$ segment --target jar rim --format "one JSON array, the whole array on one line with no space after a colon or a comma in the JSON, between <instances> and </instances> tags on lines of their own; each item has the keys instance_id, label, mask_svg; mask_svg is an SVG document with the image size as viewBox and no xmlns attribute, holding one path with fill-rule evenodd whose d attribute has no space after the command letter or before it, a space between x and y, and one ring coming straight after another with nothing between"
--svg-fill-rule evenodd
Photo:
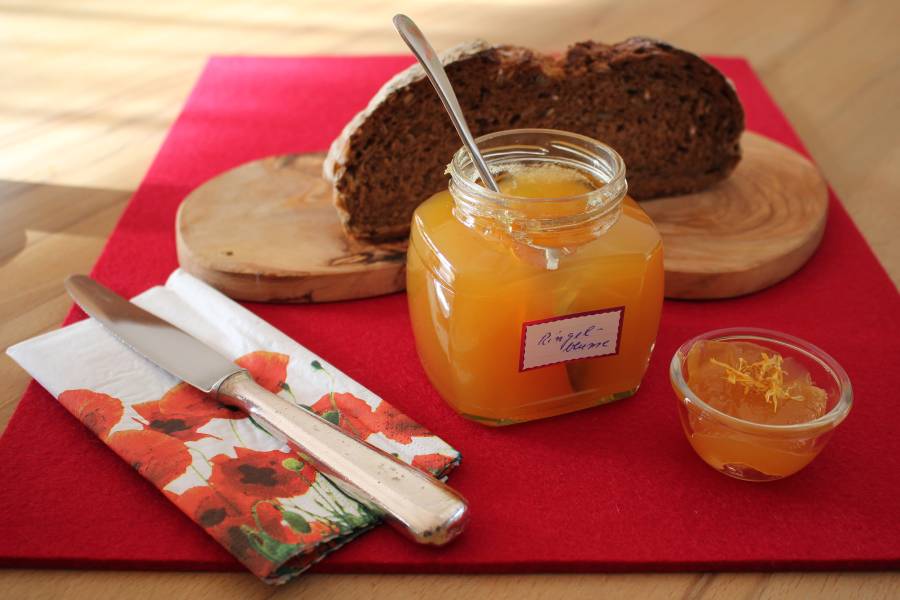
<instances>
[{"instance_id":1,"label":"jar rim","mask_svg":"<svg viewBox=\"0 0 900 600\"><path fill-rule=\"evenodd\" d=\"M610 176L606 180L594 171L597 178L604 182L603 185L589 191L573 195L548 198L534 198L496 192L463 174L465 168L473 163L466 146L459 148L454 154L447 168L452 183L467 194L476 196L479 200L502 204L511 199L535 203L585 200L595 197L609 196L611 194L624 196L627 190L626 167L623 159L612 147L588 136L562 130L533 128L503 130L480 136L474 139L490 169L494 155L481 149L482 145L505 138L543 135L560 139L555 143L548 144L555 149L564 149L563 142L567 142L569 152L575 156L601 160L612 167ZM518 147L527 146L520 143Z\"/></svg>"},{"instance_id":2,"label":"jar rim","mask_svg":"<svg viewBox=\"0 0 900 600\"><path fill-rule=\"evenodd\" d=\"M743 430L755 432L805 432L825 426L836 426L845 419L853 404L852 385L846 372L836 360L816 345L791 335L770 329L747 327L734 327L709 331L687 340L675 352L670 363L670 377L680 396L679 400L690 402L702 410L710 413L720 420ZM786 346L819 364L832 378L838 387L839 397L834 406L822 416L808 422L792 424L765 424L739 418L724 412L712 406L700 398L688 385L684 376L683 361L691 347L697 342L710 340L716 341L739 340L757 340Z\"/></svg>"}]
</instances>

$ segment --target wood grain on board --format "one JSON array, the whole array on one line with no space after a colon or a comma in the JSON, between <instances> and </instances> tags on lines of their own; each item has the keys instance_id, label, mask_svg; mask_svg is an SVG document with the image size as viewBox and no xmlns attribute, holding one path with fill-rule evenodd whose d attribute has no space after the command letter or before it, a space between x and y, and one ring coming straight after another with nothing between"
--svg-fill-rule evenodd
<instances>
[{"instance_id":1,"label":"wood grain on board","mask_svg":"<svg viewBox=\"0 0 900 600\"><path fill-rule=\"evenodd\" d=\"M175 232L180 266L234 299L250 301L307 303L363 298L399 291L405 288L405 243L367 245L354 242L343 234L332 199L331 185L322 178L323 154L301 154L266 158L245 164L214 177L191 192L179 207Z\"/></svg>"},{"instance_id":2,"label":"wood grain on board","mask_svg":"<svg viewBox=\"0 0 900 600\"><path fill-rule=\"evenodd\" d=\"M404 290L405 243L367 245L352 241L343 233L331 197L331 186L321 177L323 154L284 155L253 161L216 176L190 193L180 206L175 230L180 266L236 300L305 303L363 298ZM793 274L812 255L822 238L827 214L827 184L812 163L784 145L748 132L742 140L744 158L727 180L699 193L642 202L662 233L665 248L666 296L676 299L711 299L738 296L763 289Z\"/></svg>"},{"instance_id":3,"label":"wood grain on board","mask_svg":"<svg viewBox=\"0 0 900 600\"><path fill-rule=\"evenodd\" d=\"M807 159L786 146L753 133L745 133L742 139L743 158L729 178L703 192L642 202L642 206L656 223L664 240L665 285L667 297L685 299L713 299L743 295L768 287L790 276L806 262L818 246L824 232L828 202L827 184L818 171Z\"/></svg>"}]
</instances>

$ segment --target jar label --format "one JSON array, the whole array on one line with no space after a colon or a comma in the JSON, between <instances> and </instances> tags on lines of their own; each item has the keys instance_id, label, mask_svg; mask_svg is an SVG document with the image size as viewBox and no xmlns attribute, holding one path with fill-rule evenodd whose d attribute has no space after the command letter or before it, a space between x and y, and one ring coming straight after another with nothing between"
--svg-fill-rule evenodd
<instances>
[{"instance_id":1,"label":"jar label","mask_svg":"<svg viewBox=\"0 0 900 600\"><path fill-rule=\"evenodd\" d=\"M523 323L522 330L520 362L519 370L522 371L577 360L618 354L625 307L616 307Z\"/></svg>"}]
</instances>

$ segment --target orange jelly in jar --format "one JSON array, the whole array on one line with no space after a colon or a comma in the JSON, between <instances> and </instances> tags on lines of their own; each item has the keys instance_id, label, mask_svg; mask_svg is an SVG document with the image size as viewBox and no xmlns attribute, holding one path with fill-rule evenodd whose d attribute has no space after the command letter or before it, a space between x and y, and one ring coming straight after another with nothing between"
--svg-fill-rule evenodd
<instances>
[{"instance_id":1,"label":"orange jelly in jar","mask_svg":"<svg viewBox=\"0 0 900 600\"><path fill-rule=\"evenodd\" d=\"M811 462L825 446L833 430L845 417L851 405L851 389L845 373L834 360L816 347L793 337L765 330L746 329L712 332L688 342L674 356L670 372L679 403L681 418L689 442L703 460L721 472L740 479L759 481L779 479L797 472Z\"/></svg>"},{"instance_id":2,"label":"orange jelly in jar","mask_svg":"<svg viewBox=\"0 0 900 600\"><path fill-rule=\"evenodd\" d=\"M407 266L408 301L417 348L427 375L442 397L460 414L489 425L502 425L560 414L632 396L638 389L656 339L663 296L662 240L650 219L626 193L623 161L611 148L584 136L549 130L511 130L480 137L478 143L500 187L499 194L481 186L468 154L461 149L451 161L449 190L428 198L414 213Z\"/></svg>"}]
</instances>

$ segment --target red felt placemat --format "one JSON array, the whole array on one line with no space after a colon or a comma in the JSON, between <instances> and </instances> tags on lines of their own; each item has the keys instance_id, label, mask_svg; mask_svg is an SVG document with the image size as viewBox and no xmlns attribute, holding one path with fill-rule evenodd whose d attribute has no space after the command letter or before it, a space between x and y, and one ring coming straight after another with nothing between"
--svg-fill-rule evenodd
<instances>
[{"instance_id":1,"label":"red felt placemat","mask_svg":"<svg viewBox=\"0 0 900 600\"><path fill-rule=\"evenodd\" d=\"M416 357L403 294L359 301L307 306L249 305L254 311L461 449L464 459L451 481L472 503L470 530L447 549L417 548L383 527L364 536L315 567L326 572L454 572L897 567L900 562L900 438L890 425L899 418L896 366L900 350L900 296L838 201L832 195L826 235L815 257L794 277L764 292L724 302L666 302L656 351L639 395L629 400L557 418L500 429L489 429L455 416L428 383ZM211 60L94 270L94 276L127 296L161 283L177 264L173 235L175 209L186 193L206 179L243 162L272 154L323 150L383 81L410 62L408 57L359 58L216 58ZM31 384L0 443L0 562L7 565L232 570L240 565L35 384ZM668 360L680 342L707 329L746 325L774 328L805 338L833 353L852 378L857 403L822 455L807 470L780 482L750 485L713 472L693 454L682 433L667 376ZM802 151L802 144L743 59L712 59L735 83L746 110L748 128Z\"/></svg>"}]
</instances>

